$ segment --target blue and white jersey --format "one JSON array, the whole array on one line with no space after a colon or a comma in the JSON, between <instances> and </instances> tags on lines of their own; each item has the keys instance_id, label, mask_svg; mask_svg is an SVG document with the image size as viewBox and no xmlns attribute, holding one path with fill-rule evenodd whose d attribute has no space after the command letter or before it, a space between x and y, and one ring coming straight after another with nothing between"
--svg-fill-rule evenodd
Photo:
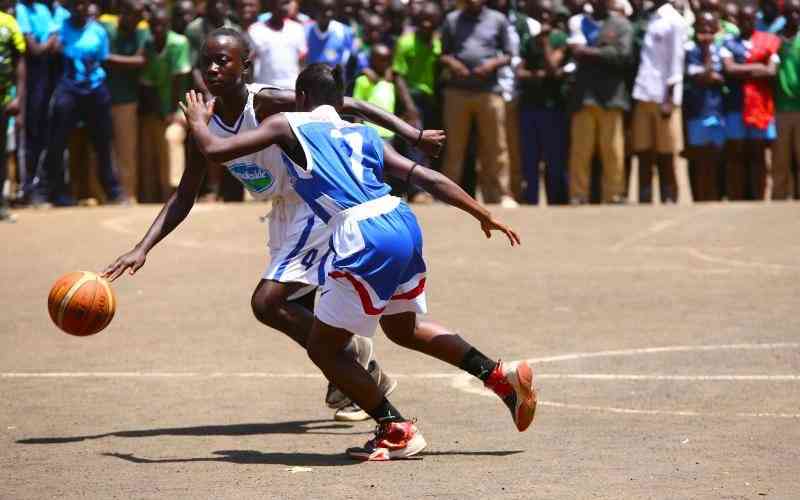
<instances>
[{"instance_id":1,"label":"blue and white jersey","mask_svg":"<svg viewBox=\"0 0 800 500\"><path fill-rule=\"evenodd\" d=\"M284 153L283 158L294 189L317 216L329 225L332 231L330 245L333 255L329 275L339 286L326 281L326 286L351 291L349 304L359 303L360 313L373 318L385 312L392 301L402 301L408 305L418 299L424 292L426 266L422 254L422 234L416 219L408 206L398 198L390 195L390 187L383 182L383 142L374 128L343 121L332 106L321 106L309 113L285 113L286 117L299 142L306 160L306 168L300 167ZM330 323L349 330L366 334L372 328L336 322L339 316L356 317L356 312L339 306L348 302L343 299L330 308L331 315L325 317Z\"/></svg>"},{"instance_id":2,"label":"blue and white jersey","mask_svg":"<svg viewBox=\"0 0 800 500\"><path fill-rule=\"evenodd\" d=\"M354 47L354 37L351 28L335 20L331 20L326 31L322 32L316 22L305 25L308 50L305 61L309 64L316 63L324 63L333 66L339 65L343 66L347 64Z\"/></svg>"},{"instance_id":3,"label":"blue and white jersey","mask_svg":"<svg viewBox=\"0 0 800 500\"><path fill-rule=\"evenodd\" d=\"M297 165L284 153L283 158L295 190L317 216L327 223L340 212L388 195L391 189L383 181L383 141L372 127L348 122L341 119L332 106L321 106L309 113L284 113L303 149L307 164L305 169Z\"/></svg>"}]
</instances>

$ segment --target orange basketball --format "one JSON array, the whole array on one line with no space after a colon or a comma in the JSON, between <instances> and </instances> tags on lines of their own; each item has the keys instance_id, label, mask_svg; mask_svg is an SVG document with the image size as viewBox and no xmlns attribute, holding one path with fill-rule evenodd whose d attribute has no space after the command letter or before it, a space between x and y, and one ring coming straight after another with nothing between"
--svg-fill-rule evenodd
<instances>
[{"instance_id":1,"label":"orange basketball","mask_svg":"<svg viewBox=\"0 0 800 500\"><path fill-rule=\"evenodd\" d=\"M51 288L48 299L48 308L51 319L59 328L70 335L81 336L92 335L101 331L112 321L115 312L116 302L114 294L107 280L92 272L83 271L69 273L59 278Z\"/></svg>"}]
</instances>

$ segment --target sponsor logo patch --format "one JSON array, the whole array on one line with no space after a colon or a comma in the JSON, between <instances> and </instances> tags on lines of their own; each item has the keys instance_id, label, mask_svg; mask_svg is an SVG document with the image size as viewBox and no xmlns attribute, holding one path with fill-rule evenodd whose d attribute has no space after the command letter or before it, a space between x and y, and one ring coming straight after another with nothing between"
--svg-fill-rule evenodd
<instances>
[{"instance_id":1,"label":"sponsor logo patch","mask_svg":"<svg viewBox=\"0 0 800 500\"><path fill-rule=\"evenodd\" d=\"M274 182L274 178L270 172L254 163L236 163L228 166L229 171L243 183L249 191L256 193L263 193L273 186Z\"/></svg>"}]
</instances>

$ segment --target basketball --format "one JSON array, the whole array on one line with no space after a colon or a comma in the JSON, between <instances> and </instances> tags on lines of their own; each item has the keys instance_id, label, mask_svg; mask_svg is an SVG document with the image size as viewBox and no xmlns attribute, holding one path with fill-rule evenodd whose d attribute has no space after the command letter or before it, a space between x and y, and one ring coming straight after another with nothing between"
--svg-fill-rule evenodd
<instances>
[{"instance_id":1,"label":"basketball","mask_svg":"<svg viewBox=\"0 0 800 500\"><path fill-rule=\"evenodd\" d=\"M48 308L51 319L59 328L70 335L79 336L87 336L95 334L104 329L112 320L115 312L116 302L114 294L107 280L92 272L83 271L69 273L59 278L51 288L48 299Z\"/></svg>"}]
</instances>

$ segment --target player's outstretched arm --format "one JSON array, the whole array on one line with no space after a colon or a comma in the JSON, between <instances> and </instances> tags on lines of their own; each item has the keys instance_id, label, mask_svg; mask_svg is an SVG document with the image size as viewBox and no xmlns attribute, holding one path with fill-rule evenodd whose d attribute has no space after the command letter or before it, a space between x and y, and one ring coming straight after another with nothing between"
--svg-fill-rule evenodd
<instances>
[{"instance_id":1,"label":"player's outstretched arm","mask_svg":"<svg viewBox=\"0 0 800 500\"><path fill-rule=\"evenodd\" d=\"M437 158L440 154L446 138L446 133L442 130L420 130L394 115L372 104L351 98L345 97L340 111L346 114L354 114L365 120L395 132L408 143L421 149L424 153L433 158Z\"/></svg>"},{"instance_id":2,"label":"player's outstretched arm","mask_svg":"<svg viewBox=\"0 0 800 500\"><path fill-rule=\"evenodd\" d=\"M372 104L345 96L343 106L338 110L344 114L351 114L392 131L409 143L419 148L431 157L436 158L441 153L446 137L445 131L439 130L420 130L411 125L394 115ZM259 121L260 122L275 114L295 111L295 93L291 90L264 88L257 95L258 103L256 107Z\"/></svg>"},{"instance_id":3,"label":"player's outstretched arm","mask_svg":"<svg viewBox=\"0 0 800 500\"><path fill-rule=\"evenodd\" d=\"M286 118L282 115L274 115L261 122L257 129L244 132L225 138L218 137L211 133L208 127L208 122L213 114L214 101L206 102L201 94L192 90L186 93L186 104L180 103L186 117L199 150L206 158L217 163L222 163L242 156L260 151L272 145L278 145L286 151L291 151L296 143L296 139Z\"/></svg>"},{"instance_id":4,"label":"player's outstretched arm","mask_svg":"<svg viewBox=\"0 0 800 500\"><path fill-rule=\"evenodd\" d=\"M165 204L141 241L135 245L133 249L120 256L111 264L106 267L101 275L113 281L128 269L131 275L144 265L148 252L161 240L171 232L184 220L191 210L194 204L206 173L206 164L202 162L188 162L185 169L176 192L172 194ZM194 147L191 138L188 142L190 150Z\"/></svg>"},{"instance_id":5,"label":"player's outstretched arm","mask_svg":"<svg viewBox=\"0 0 800 500\"><path fill-rule=\"evenodd\" d=\"M480 223L481 227L487 238L491 238L491 231L496 230L503 232L509 240L512 246L521 244L519 236L512 228L495 219L487 209L470 196L459 186L441 173L435 171L417 164L401 155L389 144L384 144L384 172L393 177L413 183L421 187L438 199L463 210L477 219Z\"/></svg>"}]
</instances>

